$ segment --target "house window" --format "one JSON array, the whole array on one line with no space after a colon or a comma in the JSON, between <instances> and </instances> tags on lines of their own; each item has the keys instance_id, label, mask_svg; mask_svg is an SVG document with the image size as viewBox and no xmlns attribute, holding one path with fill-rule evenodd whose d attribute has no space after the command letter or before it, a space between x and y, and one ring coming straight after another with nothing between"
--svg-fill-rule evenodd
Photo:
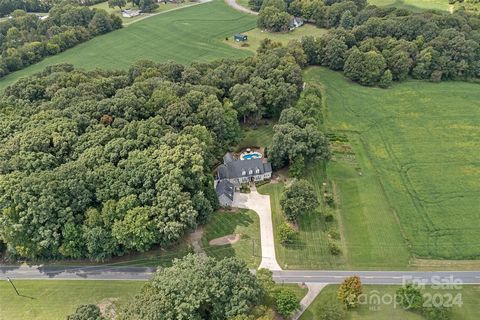
<instances>
[{"instance_id":1,"label":"house window","mask_svg":"<svg viewBox=\"0 0 480 320\"><path fill-rule=\"evenodd\" d=\"M260 169L258 168L256 168L255 173L258 174L260 173Z\"/></svg>"},{"instance_id":2,"label":"house window","mask_svg":"<svg viewBox=\"0 0 480 320\"><path fill-rule=\"evenodd\" d=\"M246 171L244 170L242 170L242 174L243 176L246 175Z\"/></svg>"},{"instance_id":3,"label":"house window","mask_svg":"<svg viewBox=\"0 0 480 320\"><path fill-rule=\"evenodd\" d=\"M253 170L250 169L248 173L249 173L249 175L253 174Z\"/></svg>"}]
</instances>

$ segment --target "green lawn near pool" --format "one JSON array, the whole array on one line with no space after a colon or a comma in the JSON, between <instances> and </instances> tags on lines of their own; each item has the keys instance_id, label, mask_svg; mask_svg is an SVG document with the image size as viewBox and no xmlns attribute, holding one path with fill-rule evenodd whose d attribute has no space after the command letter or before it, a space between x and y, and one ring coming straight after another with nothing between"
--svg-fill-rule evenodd
<instances>
[{"instance_id":1,"label":"green lawn near pool","mask_svg":"<svg viewBox=\"0 0 480 320\"><path fill-rule=\"evenodd\" d=\"M266 147L270 146L272 141L273 135L273 129L274 123L269 123L267 124L261 125L254 128L250 127L245 127L243 131L243 138L237 147L238 150L249 147Z\"/></svg>"},{"instance_id":2,"label":"green lawn near pool","mask_svg":"<svg viewBox=\"0 0 480 320\"><path fill-rule=\"evenodd\" d=\"M130 300L141 288L146 283L142 281L109 281L97 280L93 281L83 280L36 280L32 281L24 280L13 280L21 296L18 297L8 281L0 281L0 320L55 320L66 319L66 316L73 313L78 305L83 304L112 305L117 309Z\"/></svg>"},{"instance_id":3,"label":"green lawn near pool","mask_svg":"<svg viewBox=\"0 0 480 320\"><path fill-rule=\"evenodd\" d=\"M170 60L186 64L193 62L206 62L223 58L239 58L253 55L250 52L233 48L222 41L227 37L231 37L235 34L250 30L255 27L256 19L253 15L244 14L229 7L221 0L215 0L212 2L193 6L167 12L139 21L119 30L94 38L62 53L47 58L38 63L4 77L0 79L0 90L22 77L41 71L47 66L62 63L70 63L79 68L90 69L98 68L111 69L127 69L133 62L143 59L148 59L158 62L166 62Z\"/></svg>"},{"instance_id":4,"label":"green lawn near pool","mask_svg":"<svg viewBox=\"0 0 480 320\"><path fill-rule=\"evenodd\" d=\"M257 213L250 210L239 209L235 211L221 211L217 212L210 217L210 221L204 226L204 234L201 243L201 245L208 255L221 259L227 257L236 257L245 261L250 268L256 268L260 264L261 258L261 247L260 238L259 219ZM210 245L209 242L214 239L236 234L240 236L238 242L232 244L216 245Z\"/></svg>"},{"instance_id":5,"label":"green lawn near pool","mask_svg":"<svg viewBox=\"0 0 480 320\"><path fill-rule=\"evenodd\" d=\"M279 42L285 45L292 40L301 40L305 36L313 36L318 37L326 33L328 31L326 29L318 28L311 24L305 24L305 25L294 30L289 32L282 32L276 33L264 31L258 28L253 29L242 33L248 36L248 40L245 42L236 42L233 37L229 37L227 41L223 41L234 47L239 49L243 49L247 51L255 52L258 48L260 46L260 42L265 39L268 38L274 41Z\"/></svg>"},{"instance_id":6,"label":"green lawn near pool","mask_svg":"<svg viewBox=\"0 0 480 320\"><path fill-rule=\"evenodd\" d=\"M395 234L382 230L393 223L392 215L399 222L400 230L415 258L440 259L478 259L480 255L480 228L479 221L480 177L480 136L477 131L480 118L480 85L466 82L451 82L433 83L417 81L407 81L386 89L364 87L351 82L338 73L322 68L310 68L305 73L306 82L321 83L325 91L328 110L326 125L330 131L342 132L353 138L353 148L359 161L359 169L371 173L357 181L357 189L345 183L346 170L332 166L330 179L340 178L339 191L343 199L351 201L350 208L343 215L348 216L352 222L371 218L365 233L374 234L379 238L386 234ZM403 247L398 235L394 235L389 244L384 246L385 252ZM377 187L367 186L368 180L376 177L378 182ZM361 241L357 246L370 245ZM378 199L385 196L385 200Z\"/></svg>"},{"instance_id":7,"label":"green lawn near pool","mask_svg":"<svg viewBox=\"0 0 480 320\"><path fill-rule=\"evenodd\" d=\"M377 286L367 285L363 287L363 292L369 298L365 301L372 301L372 303L362 304L358 307L347 312L346 320L382 320L386 319L393 320L422 320L426 319L422 315L409 311L404 310L401 306L396 306L392 303L389 303L391 297L393 297L399 286ZM468 320L478 318L478 307L480 303L480 286L465 285L460 289L435 289L427 287L421 291L425 298L426 296L435 297L438 304L452 302L452 313L451 320ZM317 312L320 305L329 302L331 298L336 297L337 285L330 285L323 289L314 301L301 317L300 320L316 320L320 318ZM376 304L373 300L369 299L378 295L385 303Z\"/></svg>"}]
</instances>

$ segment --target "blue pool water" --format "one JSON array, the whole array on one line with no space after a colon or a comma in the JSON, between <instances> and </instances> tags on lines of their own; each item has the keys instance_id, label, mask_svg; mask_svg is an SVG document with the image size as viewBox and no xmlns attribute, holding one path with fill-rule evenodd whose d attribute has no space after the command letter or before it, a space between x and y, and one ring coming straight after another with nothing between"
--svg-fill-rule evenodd
<instances>
[{"instance_id":1,"label":"blue pool water","mask_svg":"<svg viewBox=\"0 0 480 320\"><path fill-rule=\"evenodd\" d=\"M253 159L261 158L261 154L259 153L252 153L248 154L242 155L242 157L244 160L248 160Z\"/></svg>"}]
</instances>

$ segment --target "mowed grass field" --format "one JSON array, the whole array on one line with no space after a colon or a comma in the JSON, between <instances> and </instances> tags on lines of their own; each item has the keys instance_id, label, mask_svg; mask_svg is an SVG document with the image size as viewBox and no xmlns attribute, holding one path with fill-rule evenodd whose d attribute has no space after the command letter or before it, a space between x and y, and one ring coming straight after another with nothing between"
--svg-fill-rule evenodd
<instances>
[{"instance_id":1,"label":"mowed grass field","mask_svg":"<svg viewBox=\"0 0 480 320\"><path fill-rule=\"evenodd\" d=\"M27 76L40 71L49 65L64 63L70 63L79 68L90 69L98 68L125 69L133 62L143 59L148 59L158 62L175 61L179 63L204 62L222 58L238 58L253 55L249 51L236 49L224 43L225 36L231 37L235 34L250 30L256 26L256 17L239 12L229 7L221 0L215 0L211 2L193 6L163 13L132 24L119 30L95 38L57 55L45 59L38 63L4 77L0 79L0 91L21 77Z\"/></svg>"},{"instance_id":2,"label":"mowed grass field","mask_svg":"<svg viewBox=\"0 0 480 320\"><path fill-rule=\"evenodd\" d=\"M92 281L84 280L80 281L76 280L71 281L63 280L37 280L33 281L23 280L13 280L21 296L18 297L8 281L0 281L0 320L59 320L66 319L66 316L74 312L77 306L81 304L114 305L117 309L129 301L136 294L146 282L140 281Z\"/></svg>"},{"instance_id":3,"label":"mowed grass field","mask_svg":"<svg viewBox=\"0 0 480 320\"><path fill-rule=\"evenodd\" d=\"M367 217L374 216L379 222L369 232L383 234L387 224L393 223L391 217L392 211L400 226L400 230L415 257L438 259L476 259L480 258L480 162L480 130L478 124L480 120L480 85L462 82L449 82L435 83L412 81L396 84L390 89L367 88L350 82L339 73L320 68L311 68L304 73L307 81L321 83L325 90L328 108L328 130L347 132L350 137L357 136L360 142L354 148L357 154L365 153L379 182L379 189L365 192L365 188L354 190L339 186L343 199L351 199L360 194L364 200L358 203L369 210L362 212ZM342 214L359 220L361 212L352 204L354 210L348 210ZM376 201L383 193L386 200L385 207L367 207ZM385 248L395 251L405 246L400 241L392 242ZM365 232L360 226L357 232Z\"/></svg>"},{"instance_id":4,"label":"mowed grass field","mask_svg":"<svg viewBox=\"0 0 480 320\"><path fill-rule=\"evenodd\" d=\"M451 320L469 320L478 318L478 307L480 303L480 286L469 286L465 285L459 290L453 290L433 289L428 287L422 290L423 294L440 295L450 294L454 297L460 294L458 301L462 303L461 307L457 305L453 306ZM365 304L347 312L346 320L382 320L386 319L393 320L424 320L425 318L419 314L404 310L398 306L396 307L392 304L372 304ZM317 320L319 317L317 310L321 304L327 303L332 298L336 298L337 285L330 285L323 289L314 301L300 318L300 320ZM363 287L363 292L369 297L376 296L385 297L383 301L388 301L389 297L393 297L396 291L400 287L391 285L385 286L377 286L367 285ZM438 304L441 300L437 298ZM445 303L448 298L442 301Z\"/></svg>"},{"instance_id":5,"label":"mowed grass field","mask_svg":"<svg viewBox=\"0 0 480 320\"><path fill-rule=\"evenodd\" d=\"M327 29L318 28L311 24L307 24L290 32L280 33L276 33L264 31L258 28L256 28L242 33L248 36L248 40L244 43L245 42L236 42L233 37L229 37L228 41L225 40L225 42L234 47L240 49L247 50L252 52L256 52L260 45L260 42L265 39L268 38L276 42L280 42L284 45L288 44L289 41L294 40L301 40L305 36L310 36L319 37L327 33ZM248 46L242 46L246 44Z\"/></svg>"},{"instance_id":6,"label":"mowed grass field","mask_svg":"<svg viewBox=\"0 0 480 320\"><path fill-rule=\"evenodd\" d=\"M201 245L208 255L221 259L227 257L237 257L245 261L250 268L257 268L261 260L261 251L259 218L255 211L241 209L234 212L226 211L219 211L212 215L209 222L204 228L204 234L202 240ZM240 234L240 240L234 244L216 245L209 245L209 241L222 237L235 234Z\"/></svg>"},{"instance_id":7,"label":"mowed grass field","mask_svg":"<svg viewBox=\"0 0 480 320\"><path fill-rule=\"evenodd\" d=\"M450 6L447 0L368 0L368 4L376 5L380 7L394 7L408 9L416 12L428 10L432 9L446 11L450 10Z\"/></svg>"}]
</instances>

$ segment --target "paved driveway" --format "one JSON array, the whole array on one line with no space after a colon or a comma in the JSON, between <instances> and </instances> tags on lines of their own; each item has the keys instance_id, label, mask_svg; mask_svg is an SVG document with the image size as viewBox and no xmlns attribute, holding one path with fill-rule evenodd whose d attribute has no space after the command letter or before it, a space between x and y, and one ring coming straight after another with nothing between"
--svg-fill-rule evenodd
<instances>
[{"instance_id":1,"label":"paved driveway","mask_svg":"<svg viewBox=\"0 0 480 320\"><path fill-rule=\"evenodd\" d=\"M264 268L272 270L282 270L276 260L273 228L270 201L270 196L259 194L253 187L250 193L242 193L236 192L233 201L232 207L244 208L253 210L258 214L260 221L261 244L262 258L261 263L259 268Z\"/></svg>"}]
</instances>

